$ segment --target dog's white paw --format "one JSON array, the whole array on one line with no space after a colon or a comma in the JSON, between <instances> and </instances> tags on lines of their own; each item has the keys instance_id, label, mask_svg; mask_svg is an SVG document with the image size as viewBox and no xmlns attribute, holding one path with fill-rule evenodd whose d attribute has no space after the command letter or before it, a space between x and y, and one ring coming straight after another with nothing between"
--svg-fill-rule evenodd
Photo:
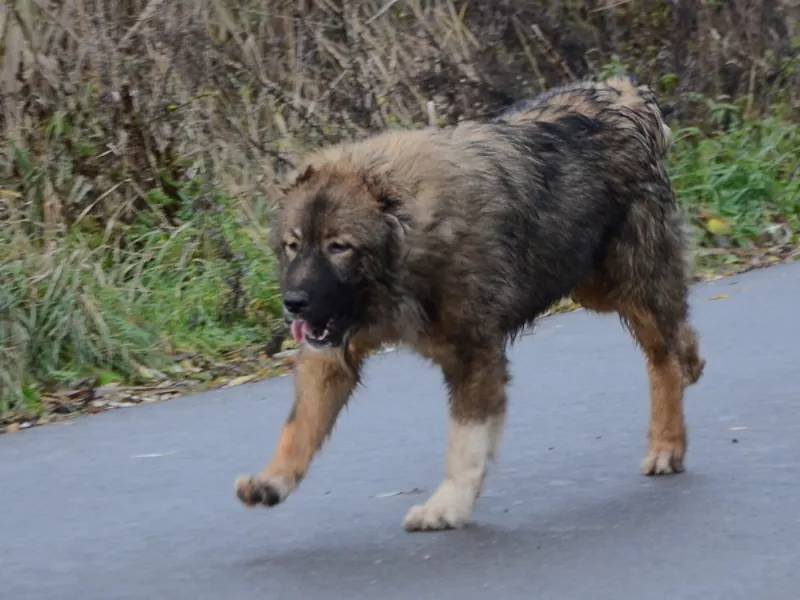
<instances>
[{"instance_id":1,"label":"dog's white paw","mask_svg":"<svg viewBox=\"0 0 800 600\"><path fill-rule=\"evenodd\" d=\"M411 508L404 519L403 526L408 531L431 531L462 528L466 524L471 516L476 495L476 491L470 486L458 486L446 480L433 496L424 505L416 505Z\"/></svg>"}]
</instances>

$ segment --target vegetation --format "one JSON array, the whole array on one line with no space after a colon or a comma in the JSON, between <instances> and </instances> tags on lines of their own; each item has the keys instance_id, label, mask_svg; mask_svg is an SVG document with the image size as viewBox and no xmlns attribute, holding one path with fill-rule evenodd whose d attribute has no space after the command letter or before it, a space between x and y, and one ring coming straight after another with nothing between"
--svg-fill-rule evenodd
<instances>
[{"instance_id":1,"label":"vegetation","mask_svg":"<svg viewBox=\"0 0 800 600\"><path fill-rule=\"evenodd\" d=\"M266 366L265 344L280 328L276 280L265 240L277 178L298 153L314 145L359 137L386 128L445 124L494 111L514 99L575 78L623 70L637 73L678 108L670 172L697 235L699 268L742 267L795 255L800 229L800 33L796 3L778 0L705 2L562 0L398 0L394 1L290 0L148 0L10 0L0 15L0 130L0 412L9 422L64 409L56 389L80 390L79 408L86 407L96 389L118 382L128 384L246 375Z\"/></svg>"}]
</instances>

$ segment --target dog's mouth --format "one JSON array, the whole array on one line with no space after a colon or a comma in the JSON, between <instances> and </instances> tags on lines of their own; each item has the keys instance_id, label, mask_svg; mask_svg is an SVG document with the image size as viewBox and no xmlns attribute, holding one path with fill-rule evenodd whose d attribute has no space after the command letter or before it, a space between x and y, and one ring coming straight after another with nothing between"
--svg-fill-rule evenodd
<instances>
[{"instance_id":1,"label":"dog's mouth","mask_svg":"<svg viewBox=\"0 0 800 600\"><path fill-rule=\"evenodd\" d=\"M335 333L332 320L330 320L322 327L315 327L301 319L291 320L290 327L292 336L297 343L305 342L311 346L317 348L322 348L331 347L337 345L337 336Z\"/></svg>"}]
</instances>

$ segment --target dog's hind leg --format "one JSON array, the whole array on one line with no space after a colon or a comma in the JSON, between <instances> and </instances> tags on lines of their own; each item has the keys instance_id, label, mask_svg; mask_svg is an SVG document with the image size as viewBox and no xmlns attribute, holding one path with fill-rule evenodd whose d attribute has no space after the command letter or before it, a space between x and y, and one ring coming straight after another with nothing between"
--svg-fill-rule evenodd
<instances>
[{"instance_id":1,"label":"dog's hind leg","mask_svg":"<svg viewBox=\"0 0 800 600\"><path fill-rule=\"evenodd\" d=\"M641 346L646 356L650 391L650 416L648 432L648 451L641 465L642 473L649 475L676 473L684 471L684 457L688 446L683 407L683 394L686 381L682 364L682 353L680 341L680 332L683 322L675 322L639 306L624 306L620 312L630 327L632 333Z\"/></svg>"},{"instance_id":2,"label":"dog's hind leg","mask_svg":"<svg viewBox=\"0 0 800 600\"><path fill-rule=\"evenodd\" d=\"M463 527L471 517L474 505L482 490L489 462L495 459L505 421L506 401L506 387L509 380L506 356L500 345L494 348L477 350L470 348L465 352L446 352L447 357L440 361L450 392L449 430L445 460L445 477L438 488L425 504L412 507L405 517L404 526L408 531L450 529Z\"/></svg>"},{"instance_id":3,"label":"dog's hind leg","mask_svg":"<svg viewBox=\"0 0 800 600\"><path fill-rule=\"evenodd\" d=\"M642 472L650 476L684 471L684 459L687 448L687 438L683 407L684 389L697 382L702 374L706 362L700 354L695 330L689 322L685 287L679 279L671 286L626 285L615 289L610 293L602 291L594 281L576 290L575 299L588 309L598 312L617 311L646 355L650 393L650 416L648 432L648 451L641 465ZM673 292L656 298L657 289L665 289ZM653 286L653 294L647 295L642 292Z\"/></svg>"},{"instance_id":4,"label":"dog's hind leg","mask_svg":"<svg viewBox=\"0 0 800 600\"><path fill-rule=\"evenodd\" d=\"M358 373L368 350L350 343L351 364L347 364L340 353L333 351L318 351L304 347L299 354L296 368L294 404L281 432L276 451L271 461L261 472L255 475L240 476L236 481L236 491L241 502L248 506L262 505L271 506L281 503L302 481L314 457L329 435L341 410L347 403L358 382Z\"/></svg>"}]
</instances>

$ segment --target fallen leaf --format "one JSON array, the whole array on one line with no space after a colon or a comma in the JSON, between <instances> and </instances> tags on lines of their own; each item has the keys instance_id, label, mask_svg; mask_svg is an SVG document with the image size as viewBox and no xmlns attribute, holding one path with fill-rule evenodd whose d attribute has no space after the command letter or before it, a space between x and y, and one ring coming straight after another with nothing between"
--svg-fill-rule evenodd
<instances>
[{"instance_id":1,"label":"fallen leaf","mask_svg":"<svg viewBox=\"0 0 800 600\"><path fill-rule=\"evenodd\" d=\"M248 375L236 377L228 381L228 383L223 387L232 387L237 386L253 381L257 376L257 374Z\"/></svg>"},{"instance_id":2,"label":"fallen leaf","mask_svg":"<svg viewBox=\"0 0 800 600\"><path fill-rule=\"evenodd\" d=\"M122 390L122 388L118 382L113 382L106 384L99 387L94 390L95 397L101 397L116 393Z\"/></svg>"},{"instance_id":3,"label":"fallen leaf","mask_svg":"<svg viewBox=\"0 0 800 600\"><path fill-rule=\"evenodd\" d=\"M166 379L166 376L162 373L154 369L149 368L142 365L137 366L137 371L140 377L144 379L150 380L161 379Z\"/></svg>"},{"instance_id":4,"label":"fallen leaf","mask_svg":"<svg viewBox=\"0 0 800 600\"><path fill-rule=\"evenodd\" d=\"M724 235L730 231L730 225L721 219L719 218L710 218L706 224L708 231L715 235Z\"/></svg>"},{"instance_id":5,"label":"fallen leaf","mask_svg":"<svg viewBox=\"0 0 800 600\"><path fill-rule=\"evenodd\" d=\"M6 428L6 433L16 433L20 431L20 425L17 423L10 423Z\"/></svg>"},{"instance_id":6,"label":"fallen leaf","mask_svg":"<svg viewBox=\"0 0 800 600\"><path fill-rule=\"evenodd\" d=\"M709 298L709 301L711 301L723 299L727 298L729 296L726 294L722 294Z\"/></svg>"},{"instance_id":7,"label":"fallen leaf","mask_svg":"<svg viewBox=\"0 0 800 600\"><path fill-rule=\"evenodd\" d=\"M185 359L179 363L182 369L186 372L191 372L193 373L202 370L194 364L190 359Z\"/></svg>"},{"instance_id":8,"label":"fallen leaf","mask_svg":"<svg viewBox=\"0 0 800 600\"><path fill-rule=\"evenodd\" d=\"M57 390L49 394L43 395L43 399L52 399L52 401L57 401L56 398L63 399L67 399L72 400L77 399L83 396L87 393L87 388L80 388L78 389L69 389Z\"/></svg>"},{"instance_id":9,"label":"fallen leaf","mask_svg":"<svg viewBox=\"0 0 800 600\"><path fill-rule=\"evenodd\" d=\"M4 188L0 188L0 196L9 197L7 198L17 199L22 197L21 194L12 190Z\"/></svg>"},{"instance_id":10,"label":"fallen leaf","mask_svg":"<svg viewBox=\"0 0 800 600\"><path fill-rule=\"evenodd\" d=\"M141 454L132 456L132 458L137 459L154 458L158 458L173 455L177 453L174 451L169 452L161 453L153 453Z\"/></svg>"},{"instance_id":11,"label":"fallen leaf","mask_svg":"<svg viewBox=\"0 0 800 600\"><path fill-rule=\"evenodd\" d=\"M397 496L402 495L413 495L420 494L424 492L424 490L419 488L415 488L405 491L401 491L382 493L371 496L374 498L384 498Z\"/></svg>"}]
</instances>

